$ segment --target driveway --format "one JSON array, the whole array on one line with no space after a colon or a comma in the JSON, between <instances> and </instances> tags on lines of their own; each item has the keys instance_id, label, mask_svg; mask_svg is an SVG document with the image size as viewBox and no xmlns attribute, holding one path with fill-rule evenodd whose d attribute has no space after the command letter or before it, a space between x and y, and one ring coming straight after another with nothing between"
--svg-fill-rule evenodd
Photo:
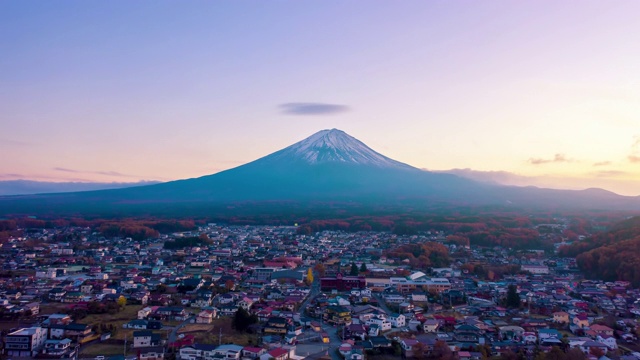
<instances>
[{"instance_id":1,"label":"driveway","mask_svg":"<svg viewBox=\"0 0 640 360\"><path fill-rule=\"evenodd\" d=\"M178 330L186 325L192 323L190 322L196 318L192 316L191 316L178 325L173 328L168 337L168 342L169 344L175 342L177 339L177 332Z\"/></svg>"}]
</instances>

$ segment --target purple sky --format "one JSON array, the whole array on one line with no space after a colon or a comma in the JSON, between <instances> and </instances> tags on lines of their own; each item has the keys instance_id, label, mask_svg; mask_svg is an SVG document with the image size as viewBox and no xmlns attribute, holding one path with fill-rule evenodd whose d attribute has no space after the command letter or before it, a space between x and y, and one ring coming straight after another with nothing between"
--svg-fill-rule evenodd
<instances>
[{"instance_id":1,"label":"purple sky","mask_svg":"<svg viewBox=\"0 0 640 360\"><path fill-rule=\"evenodd\" d=\"M0 2L0 175L0 179L103 181L168 180L206 175L251 161L326 128L340 128L385 155L423 169L469 168L481 171L507 171L545 186L572 188L601 187L625 194L640 195L640 48L638 44L640 1L241 1L214 2L198 1L8 1Z\"/></svg>"}]
</instances>

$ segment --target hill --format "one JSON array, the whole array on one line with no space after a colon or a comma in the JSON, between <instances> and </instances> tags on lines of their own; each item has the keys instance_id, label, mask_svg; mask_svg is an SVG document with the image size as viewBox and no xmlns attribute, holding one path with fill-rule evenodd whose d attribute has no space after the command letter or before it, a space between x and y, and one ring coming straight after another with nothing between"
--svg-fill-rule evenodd
<instances>
[{"instance_id":1,"label":"hill","mask_svg":"<svg viewBox=\"0 0 640 360\"><path fill-rule=\"evenodd\" d=\"M610 281L622 280L631 282L636 286L640 286L640 269L638 265L640 261L640 217L632 217L617 224L607 231L593 236L583 241L576 242L570 246L560 249L560 255L569 256L576 256L577 264L587 277Z\"/></svg>"}]
</instances>

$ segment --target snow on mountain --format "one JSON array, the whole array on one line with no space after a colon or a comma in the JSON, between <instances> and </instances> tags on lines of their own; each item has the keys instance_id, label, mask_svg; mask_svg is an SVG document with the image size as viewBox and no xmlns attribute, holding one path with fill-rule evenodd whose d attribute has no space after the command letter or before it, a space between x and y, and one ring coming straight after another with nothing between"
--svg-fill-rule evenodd
<instances>
[{"instance_id":1,"label":"snow on mountain","mask_svg":"<svg viewBox=\"0 0 640 360\"><path fill-rule=\"evenodd\" d=\"M336 129L320 131L303 140L266 157L264 160L281 161L284 159L297 160L301 160L311 164L315 164L335 162L349 164L354 164L374 166L382 168L411 169L416 169L408 165L394 160L384 156L370 148L360 141L340 130Z\"/></svg>"}]
</instances>

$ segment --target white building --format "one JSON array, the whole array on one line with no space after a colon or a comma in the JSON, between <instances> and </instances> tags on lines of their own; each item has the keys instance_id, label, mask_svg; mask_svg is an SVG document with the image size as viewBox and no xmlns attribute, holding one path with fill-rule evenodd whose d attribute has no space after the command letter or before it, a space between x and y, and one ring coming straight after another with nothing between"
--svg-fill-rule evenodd
<instances>
[{"instance_id":1,"label":"white building","mask_svg":"<svg viewBox=\"0 0 640 360\"><path fill-rule=\"evenodd\" d=\"M404 327L406 324L406 318L404 315L400 314L389 315L388 319L392 326L393 327Z\"/></svg>"},{"instance_id":2,"label":"white building","mask_svg":"<svg viewBox=\"0 0 640 360\"><path fill-rule=\"evenodd\" d=\"M379 327L380 331L386 331L391 330L392 325L390 321L388 321L384 315L378 315L376 316L371 318L366 321L366 325L376 325Z\"/></svg>"},{"instance_id":3,"label":"white building","mask_svg":"<svg viewBox=\"0 0 640 360\"><path fill-rule=\"evenodd\" d=\"M39 327L32 327L30 328L25 328L12 332L5 337L5 352L7 356L24 357L34 357L40 350L47 339L47 332L45 328Z\"/></svg>"},{"instance_id":4,"label":"white building","mask_svg":"<svg viewBox=\"0 0 640 360\"><path fill-rule=\"evenodd\" d=\"M521 265L521 270L533 274L549 274L549 270L548 266L540 265Z\"/></svg>"}]
</instances>

